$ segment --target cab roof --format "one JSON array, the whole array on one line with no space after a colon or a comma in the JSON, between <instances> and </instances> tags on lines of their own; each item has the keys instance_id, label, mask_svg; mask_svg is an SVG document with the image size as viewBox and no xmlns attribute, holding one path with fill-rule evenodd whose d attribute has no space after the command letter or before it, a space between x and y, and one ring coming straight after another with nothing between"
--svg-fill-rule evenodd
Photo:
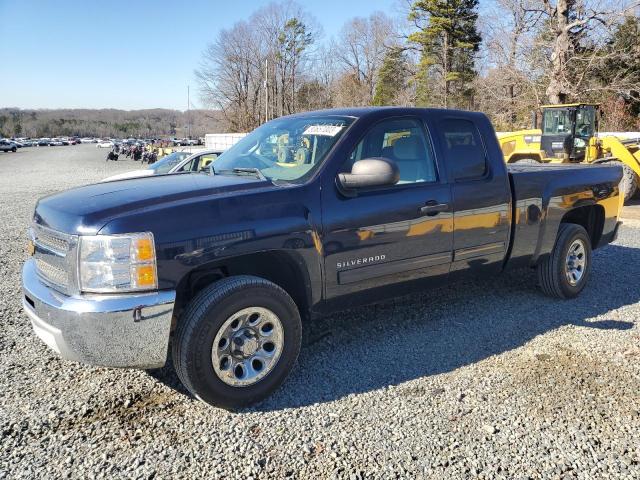
<instances>
[{"instance_id":1,"label":"cab roof","mask_svg":"<svg viewBox=\"0 0 640 480\"><path fill-rule=\"evenodd\" d=\"M599 103L571 103L567 104L556 104L542 105L541 108L561 108L587 106L596 106L596 107L600 105Z\"/></svg>"},{"instance_id":2,"label":"cab roof","mask_svg":"<svg viewBox=\"0 0 640 480\"><path fill-rule=\"evenodd\" d=\"M424 107L379 106L370 106L366 107L352 107L325 109L320 110L300 112L280 117L278 119L302 117L327 116L339 116L350 117L358 119L367 118L380 118L385 115L396 116L429 114L442 115L452 115L477 116L481 115L486 117L484 113L464 110L434 108Z\"/></svg>"}]
</instances>

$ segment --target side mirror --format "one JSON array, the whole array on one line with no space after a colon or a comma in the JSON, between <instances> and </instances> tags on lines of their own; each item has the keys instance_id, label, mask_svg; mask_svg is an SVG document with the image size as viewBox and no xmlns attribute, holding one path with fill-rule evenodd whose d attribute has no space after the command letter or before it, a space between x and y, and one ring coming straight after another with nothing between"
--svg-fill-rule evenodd
<instances>
[{"instance_id":1,"label":"side mirror","mask_svg":"<svg viewBox=\"0 0 640 480\"><path fill-rule=\"evenodd\" d=\"M400 177L398 166L391 160L384 158L367 158L354 163L351 173L342 173L338 175L338 181L342 188L349 190L361 188L394 185L399 181Z\"/></svg>"}]
</instances>

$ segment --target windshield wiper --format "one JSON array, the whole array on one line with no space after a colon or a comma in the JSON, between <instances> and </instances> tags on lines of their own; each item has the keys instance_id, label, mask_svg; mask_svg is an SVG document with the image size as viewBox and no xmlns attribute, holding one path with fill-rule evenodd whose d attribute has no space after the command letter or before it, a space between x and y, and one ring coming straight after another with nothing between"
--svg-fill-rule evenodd
<instances>
[{"instance_id":1,"label":"windshield wiper","mask_svg":"<svg viewBox=\"0 0 640 480\"><path fill-rule=\"evenodd\" d=\"M242 175L247 174L251 174L255 175L258 179L263 180L268 180L261 171L260 169L251 167L236 167L231 170L224 170L219 173L225 172L229 172Z\"/></svg>"}]
</instances>

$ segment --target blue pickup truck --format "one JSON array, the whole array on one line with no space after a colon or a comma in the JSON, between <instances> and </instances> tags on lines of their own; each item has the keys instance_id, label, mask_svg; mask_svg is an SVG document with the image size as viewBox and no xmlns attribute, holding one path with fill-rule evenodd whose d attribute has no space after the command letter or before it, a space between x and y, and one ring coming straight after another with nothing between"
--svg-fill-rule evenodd
<instances>
[{"instance_id":1,"label":"blue pickup truck","mask_svg":"<svg viewBox=\"0 0 640 480\"><path fill-rule=\"evenodd\" d=\"M234 409L263 399L281 385L292 368L300 351L303 322L336 310L450 282L471 275L490 277L512 268L536 268L541 291L553 297L574 298L585 287L591 270L592 250L616 239L622 202L620 167L565 165L554 167L506 166L492 126L485 114L471 112L391 107L318 111L283 117L264 124L219 157L207 172L166 175L88 185L40 199L30 227L29 257L23 268L24 308L38 337L68 360L113 367L154 368L165 365L169 349L179 378L194 396L213 405Z\"/></svg>"}]
</instances>

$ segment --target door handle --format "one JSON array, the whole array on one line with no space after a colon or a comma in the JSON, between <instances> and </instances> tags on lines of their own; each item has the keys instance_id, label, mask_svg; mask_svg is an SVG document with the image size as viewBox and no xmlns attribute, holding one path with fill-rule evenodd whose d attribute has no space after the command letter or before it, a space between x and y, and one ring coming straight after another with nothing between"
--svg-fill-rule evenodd
<instances>
[{"instance_id":1,"label":"door handle","mask_svg":"<svg viewBox=\"0 0 640 480\"><path fill-rule=\"evenodd\" d=\"M428 201L425 205L419 208L419 212L421 215L434 216L449 209L449 205L445 203L439 203L433 199L432 201Z\"/></svg>"}]
</instances>

